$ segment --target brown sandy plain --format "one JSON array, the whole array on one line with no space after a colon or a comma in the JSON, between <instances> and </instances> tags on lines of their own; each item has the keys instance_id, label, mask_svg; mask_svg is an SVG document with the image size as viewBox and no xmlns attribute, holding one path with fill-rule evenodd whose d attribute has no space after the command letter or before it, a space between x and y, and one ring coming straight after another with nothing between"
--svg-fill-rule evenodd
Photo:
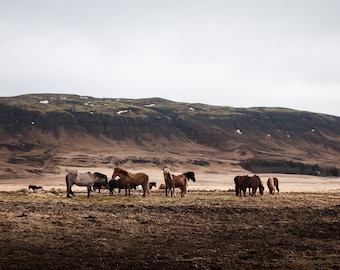
<instances>
[{"instance_id":1,"label":"brown sandy plain","mask_svg":"<svg viewBox=\"0 0 340 270\"><path fill-rule=\"evenodd\" d=\"M131 197L125 197L124 192L110 196L108 190L92 193L89 199L86 195L86 187L74 187L75 194L74 198L66 198L65 181L66 167L60 167L60 173L40 175L34 178L12 179L0 179L0 202L1 206L0 225L0 269L340 269L340 180L336 178L324 178L309 176L287 175L276 175L280 182L280 192L270 196L267 186L263 196L236 197L234 192L233 177L238 174L249 173L233 167L225 168L226 173L216 173L216 169L207 168L195 169L197 183L189 182L189 191L187 197L166 197L164 190L152 189L150 196L143 198L141 189L134 190ZM130 172L144 171L150 176L150 181L156 181L158 186L163 182L160 168L127 168ZM77 167L79 172L98 171L111 176L112 168ZM37 191L28 191L28 184L41 185L44 189ZM264 183L269 175L259 174ZM181 173L180 168L175 168L173 173Z\"/></svg>"}]
</instances>

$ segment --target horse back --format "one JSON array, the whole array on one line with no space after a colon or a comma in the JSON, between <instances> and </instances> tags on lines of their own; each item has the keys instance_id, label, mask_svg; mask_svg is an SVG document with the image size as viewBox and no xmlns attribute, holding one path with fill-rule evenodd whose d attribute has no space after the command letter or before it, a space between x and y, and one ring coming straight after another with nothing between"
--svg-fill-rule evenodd
<instances>
[{"instance_id":1,"label":"horse back","mask_svg":"<svg viewBox=\"0 0 340 270\"><path fill-rule=\"evenodd\" d=\"M249 184L249 176L238 176L235 180L234 178L235 183L240 189L247 188Z\"/></svg>"},{"instance_id":2,"label":"horse back","mask_svg":"<svg viewBox=\"0 0 340 270\"><path fill-rule=\"evenodd\" d=\"M257 176L257 175L253 175L255 176L249 177L248 187L252 188L259 187L263 187L262 181L261 181L260 177Z\"/></svg>"},{"instance_id":3,"label":"horse back","mask_svg":"<svg viewBox=\"0 0 340 270\"><path fill-rule=\"evenodd\" d=\"M95 178L93 174L89 172L85 173L78 173L76 178L74 182L74 184L78 185L79 186L88 186L92 185L95 181Z\"/></svg>"},{"instance_id":4,"label":"horse back","mask_svg":"<svg viewBox=\"0 0 340 270\"><path fill-rule=\"evenodd\" d=\"M121 179L123 185L128 183L129 184L132 186L144 185L146 184L148 185L149 180L149 176L146 174L141 172L139 173L134 173L136 174L130 173L129 172L129 177L124 178L126 179Z\"/></svg>"},{"instance_id":5,"label":"horse back","mask_svg":"<svg viewBox=\"0 0 340 270\"><path fill-rule=\"evenodd\" d=\"M175 183L175 187L181 187L186 186L187 182L187 177L184 175L172 175L173 180L174 178Z\"/></svg>"},{"instance_id":6,"label":"horse back","mask_svg":"<svg viewBox=\"0 0 340 270\"><path fill-rule=\"evenodd\" d=\"M267 183L268 188L271 190L275 189L274 188L275 182L274 178L270 177L269 176Z\"/></svg>"}]
</instances>

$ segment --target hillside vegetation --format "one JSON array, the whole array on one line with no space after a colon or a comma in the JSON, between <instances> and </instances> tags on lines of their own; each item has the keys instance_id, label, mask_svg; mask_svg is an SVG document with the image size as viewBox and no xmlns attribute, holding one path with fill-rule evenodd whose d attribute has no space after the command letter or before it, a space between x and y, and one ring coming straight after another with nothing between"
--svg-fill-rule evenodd
<instances>
[{"instance_id":1,"label":"hillside vegetation","mask_svg":"<svg viewBox=\"0 0 340 270\"><path fill-rule=\"evenodd\" d=\"M318 169L325 167L335 169L339 167L340 145L340 117L281 108L239 108L175 102L159 98L141 99L103 99L83 96L51 94L34 94L14 97L0 97L0 146L4 154L1 158L1 164L7 169L2 169L0 177L19 177L18 170L23 169L23 173L38 173L42 171L55 171L60 166L111 166L128 162L137 163L148 163L152 166L190 164L194 166L225 165L226 162L237 164L251 160L293 162L319 166Z\"/></svg>"}]
</instances>

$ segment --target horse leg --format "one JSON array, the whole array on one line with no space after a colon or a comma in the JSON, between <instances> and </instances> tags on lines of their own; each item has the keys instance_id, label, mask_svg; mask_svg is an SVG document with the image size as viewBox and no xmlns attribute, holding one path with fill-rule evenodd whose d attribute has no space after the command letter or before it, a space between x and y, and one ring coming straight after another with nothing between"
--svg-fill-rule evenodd
<instances>
[{"instance_id":1,"label":"horse leg","mask_svg":"<svg viewBox=\"0 0 340 270\"><path fill-rule=\"evenodd\" d=\"M130 184L126 184L125 192L125 196L129 196L130 198L131 188Z\"/></svg>"},{"instance_id":2,"label":"horse leg","mask_svg":"<svg viewBox=\"0 0 340 270\"><path fill-rule=\"evenodd\" d=\"M147 195L150 195L150 189L151 189L149 185L149 183L146 184L146 189Z\"/></svg>"},{"instance_id":3,"label":"horse leg","mask_svg":"<svg viewBox=\"0 0 340 270\"><path fill-rule=\"evenodd\" d=\"M239 189L238 185L235 184L235 188L236 196L240 195L239 194Z\"/></svg>"},{"instance_id":4,"label":"horse leg","mask_svg":"<svg viewBox=\"0 0 340 270\"><path fill-rule=\"evenodd\" d=\"M186 186L182 187L181 197L185 197L186 195Z\"/></svg>"},{"instance_id":5,"label":"horse leg","mask_svg":"<svg viewBox=\"0 0 340 270\"><path fill-rule=\"evenodd\" d=\"M67 197L69 198L71 193L72 197L74 195L71 189L72 185L68 183L67 184Z\"/></svg>"},{"instance_id":6,"label":"horse leg","mask_svg":"<svg viewBox=\"0 0 340 270\"><path fill-rule=\"evenodd\" d=\"M88 193L87 197L90 197L91 187L92 186L88 186L87 189L87 193Z\"/></svg>"},{"instance_id":7,"label":"horse leg","mask_svg":"<svg viewBox=\"0 0 340 270\"><path fill-rule=\"evenodd\" d=\"M252 196L256 196L257 188L258 187L254 187L253 189L252 187Z\"/></svg>"},{"instance_id":8,"label":"horse leg","mask_svg":"<svg viewBox=\"0 0 340 270\"><path fill-rule=\"evenodd\" d=\"M146 197L146 192L147 192L145 183L143 186L142 184L143 192L143 197Z\"/></svg>"},{"instance_id":9,"label":"horse leg","mask_svg":"<svg viewBox=\"0 0 340 270\"><path fill-rule=\"evenodd\" d=\"M143 191L143 197L146 197L146 195L150 195L150 188L149 183L144 183L144 185L142 185Z\"/></svg>"},{"instance_id":10,"label":"horse leg","mask_svg":"<svg viewBox=\"0 0 340 270\"><path fill-rule=\"evenodd\" d=\"M65 178L66 183L66 187L67 197L70 197L69 187L68 176L67 174Z\"/></svg>"}]
</instances>

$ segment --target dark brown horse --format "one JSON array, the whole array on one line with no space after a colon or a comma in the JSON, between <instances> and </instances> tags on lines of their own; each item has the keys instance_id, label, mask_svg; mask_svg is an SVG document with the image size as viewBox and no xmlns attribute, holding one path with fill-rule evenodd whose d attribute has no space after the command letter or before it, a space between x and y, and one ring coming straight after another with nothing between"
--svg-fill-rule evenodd
<instances>
[{"instance_id":1,"label":"dark brown horse","mask_svg":"<svg viewBox=\"0 0 340 270\"><path fill-rule=\"evenodd\" d=\"M125 196L130 195L131 188L136 187L134 186L142 185L143 191L143 197L150 194L149 181L149 177L147 174L143 173L131 173L122 168L118 167L117 166L114 170L112 177L114 179L118 176L119 176L121 183L122 186L125 187Z\"/></svg>"},{"instance_id":2,"label":"dark brown horse","mask_svg":"<svg viewBox=\"0 0 340 270\"><path fill-rule=\"evenodd\" d=\"M274 194L275 192L275 187L278 192L279 192L279 187L278 178L274 177L269 177L267 183L267 184L270 194Z\"/></svg>"},{"instance_id":3,"label":"dark brown horse","mask_svg":"<svg viewBox=\"0 0 340 270\"><path fill-rule=\"evenodd\" d=\"M234 179L235 186L236 196L242 196L242 192L243 192L243 196L246 196L246 192L247 188L251 189L251 193L249 190L250 195L255 196L256 194L257 188L259 188L260 194L263 195L264 187L261 180L259 176L256 175L252 176L244 175L242 176L236 176Z\"/></svg>"},{"instance_id":4,"label":"dark brown horse","mask_svg":"<svg viewBox=\"0 0 340 270\"><path fill-rule=\"evenodd\" d=\"M248 177L248 187L252 189L252 193L251 194L252 196L256 196L257 187L258 189L259 187L259 191L262 196L264 192L264 187L262 182L259 176L257 175L255 175L251 177Z\"/></svg>"},{"instance_id":5,"label":"dark brown horse","mask_svg":"<svg viewBox=\"0 0 340 270\"><path fill-rule=\"evenodd\" d=\"M246 196L246 190L248 187L249 180L249 176L248 175L244 175L242 176L236 176L234 179L236 194L238 196L242 196L242 191L243 193L243 195Z\"/></svg>"}]
</instances>

